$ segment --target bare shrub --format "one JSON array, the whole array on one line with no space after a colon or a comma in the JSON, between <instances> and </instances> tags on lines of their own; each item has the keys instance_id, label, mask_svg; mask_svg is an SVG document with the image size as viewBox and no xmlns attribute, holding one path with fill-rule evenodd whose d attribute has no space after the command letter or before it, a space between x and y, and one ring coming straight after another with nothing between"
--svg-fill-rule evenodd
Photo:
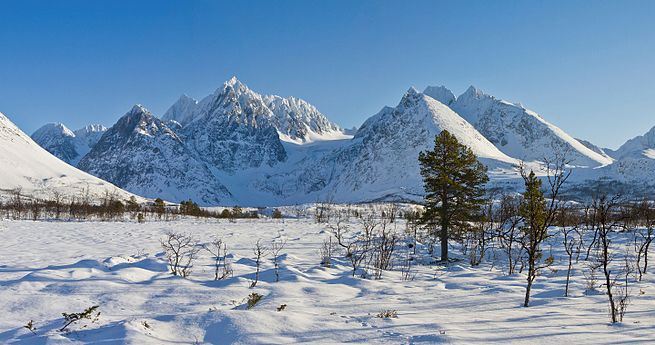
<instances>
[{"instance_id":1,"label":"bare shrub","mask_svg":"<svg viewBox=\"0 0 655 345\"><path fill-rule=\"evenodd\" d=\"M36 332L37 328L34 325L34 321L32 320L30 320L27 324L22 327L30 331L31 333L36 334Z\"/></svg>"},{"instance_id":2,"label":"bare shrub","mask_svg":"<svg viewBox=\"0 0 655 345\"><path fill-rule=\"evenodd\" d=\"M168 261L170 271L174 275L186 278L190 275L194 260L196 259L199 249L197 241L190 235L181 234L181 233L168 232L164 238L160 240L161 245L164 250L165 255Z\"/></svg>"},{"instance_id":3,"label":"bare shrub","mask_svg":"<svg viewBox=\"0 0 655 345\"><path fill-rule=\"evenodd\" d=\"M253 308L262 300L263 296L263 295L253 292L247 298L247 309L251 309Z\"/></svg>"},{"instance_id":4,"label":"bare shrub","mask_svg":"<svg viewBox=\"0 0 655 345\"><path fill-rule=\"evenodd\" d=\"M216 239L210 243L203 245L204 249L211 254L214 261L214 280L220 280L225 279L233 275L233 271L230 263L227 257L227 247L222 239Z\"/></svg>"},{"instance_id":5,"label":"bare shrub","mask_svg":"<svg viewBox=\"0 0 655 345\"><path fill-rule=\"evenodd\" d=\"M343 223L340 217L339 217L334 225L329 225L328 227L337 241L338 245L346 250L346 258L348 258L353 269L352 276L354 277L357 271L367 256L367 254L370 249L370 235L366 230L363 236L351 236L349 227Z\"/></svg>"},{"instance_id":6,"label":"bare shrub","mask_svg":"<svg viewBox=\"0 0 655 345\"><path fill-rule=\"evenodd\" d=\"M378 234L372 241L372 255L374 271L374 277L377 279L381 279L382 275L382 271L393 269L393 263L392 258L399 238L393 230L387 229L387 219L381 222L381 228Z\"/></svg>"},{"instance_id":7,"label":"bare shrub","mask_svg":"<svg viewBox=\"0 0 655 345\"><path fill-rule=\"evenodd\" d=\"M251 283L250 287L253 288L256 286L259 280L259 276L261 267L262 259L266 256L268 252L268 248L267 248L261 243L261 239L258 239L253 249L253 253L254 253L256 257L255 261L256 265L256 269L255 278Z\"/></svg>"},{"instance_id":8,"label":"bare shrub","mask_svg":"<svg viewBox=\"0 0 655 345\"><path fill-rule=\"evenodd\" d=\"M320 265L324 267L331 267L332 262L333 252L334 246L332 242L332 237L328 237L330 238L324 240L322 245L320 249L319 250L319 254L321 261L320 260Z\"/></svg>"},{"instance_id":9,"label":"bare shrub","mask_svg":"<svg viewBox=\"0 0 655 345\"><path fill-rule=\"evenodd\" d=\"M398 318L398 315L396 310L388 309L387 310L383 310L376 315L377 318L389 319L392 318Z\"/></svg>"},{"instance_id":10,"label":"bare shrub","mask_svg":"<svg viewBox=\"0 0 655 345\"><path fill-rule=\"evenodd\" d=\"M279 282L280 278L279 270L280 266L280 254L286 245L287 241L288 240L284 239L280 241L273 240L271 244L271 247L272 261L274 265L274 270L276 277L276 282Z\"/></svg>"},{"instance_id":11,"label":"bare shrub","mask_svg":"<svg viewBox=\"0 0 655 345\"><path fill-rule=\"evenodd\" d=\"M96 305L88 308L83 311L79 313L62 313L63 317L64 317L65 323L63 327L58 331L63 332L71 325L78 322L86 319L91 321L93 323L97 322L101 313L95 311L100 307Z\"/></svg>"}]
</instances>

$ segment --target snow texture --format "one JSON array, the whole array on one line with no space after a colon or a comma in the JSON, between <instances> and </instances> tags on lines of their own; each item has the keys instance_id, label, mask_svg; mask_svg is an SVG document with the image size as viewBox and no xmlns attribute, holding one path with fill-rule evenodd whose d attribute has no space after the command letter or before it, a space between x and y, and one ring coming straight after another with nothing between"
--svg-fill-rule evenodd
<instances>
[{"instance_id":1,"label":"snow texture","mask_svg":"<svg viewBox=\"0 0 655 345\"><path fill-rule=\"evenodd\" d=\"M336 253L331 267L321 267L317 250L327 236L325 226L303 219L280 221L264 220L228 222L185 220L168 223L24 222L0 221L4 244L0 272L0 344L221 344L509 344L655 344L655 279L652 273L633 286L632 297L624 323L608 325L607 298L600 290L585 290L584 262L574 266L569 298L563 297L567 261L558 236L549 239L546 246L555 259L553 266L536 279L530 308L521 308L525 286L524 275L508 275L500 257L491 265L491 257L480 266L472 268L456 246L451 254L463 260L446 267L432 264L424 246L419 243L417 260L412 270L415 280L403 281L399 270L385 271L381 280L352 277L348 260ZM201 251L189 280L169 275L159 240L171 229L190 233L204 244L220 236L227 244L235 275L223 281L214 281L212 262L208 253ZM276 282L270 255L263 262L261 277L256 288L248 288L255 272L251 247L259 237L264 242L286 240L287 244L280 257L281 267L280 281ZM99 305L100 316L97 323L84 322L71 326L69 332L58 332L63 325L62 313L79 312L93 305ZM264 297L251 311L244 307L246 297L255 291ZM632 241L627 232L612 233L617 248ZM398 318L384 319L375 316L383 310L397 310ZM30 320L34 320L36 335L22 327ZM402 260L408 248L398 248L396 260ZM403 231L404 223L397 222L395 231ZM276 311L283 304L286 310Z\"/></svg>"}]
</instances>

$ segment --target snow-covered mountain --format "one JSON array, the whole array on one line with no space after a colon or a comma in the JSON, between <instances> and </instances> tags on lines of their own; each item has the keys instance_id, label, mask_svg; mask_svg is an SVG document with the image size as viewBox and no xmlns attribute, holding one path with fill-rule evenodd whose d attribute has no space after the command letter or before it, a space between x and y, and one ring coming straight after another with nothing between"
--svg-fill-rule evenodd
<instances>
[{"instance_id":1,"label":"snow-covered mountain","mask_svg":"<svg viewBox=\"0 0 655 345\"><path fill-rule=\"evenodd\" d=\"M629 158L642 158L655 159L655 127L653 127L645 134L629 140L615 151L611 154L618 160Z\"/></svg>"},{"instance_id":2,"label":"snow-covered mountain","mask_svg":"<svg viewBox=\"0 0 655 345\"><path fill-rule=\"evenodd\" d=\"M176 121L184 127L199 118L211 113L215 115L225 112L229 112L231 108L236 108L243 115L257 117L259 122L266 121L277 130L281 140L297 143L307 143L322 140L344 139L349 137L341 128L327 119L316 107L301 99L293 97L283 97L272 95L262 95L253 91L239 81L236 77L232 77L212 94L204 98L199 102L185 95L181 96L167 111L161 119L168 121ZM224 109L217 107L217 103L228 103L222 105ZM231 91L235 97L228 96ZM238 103L236 107L229 102Z\"/></svg>"},{"instance_id":3,"label":"snow-covered mountain","mask_svg":"<svg viewBox=\"0 0 655 345\"><path fill-rule=\"evenodd\" d=\"M473 125L476 129L504 153L512 157L527 161L538 161L551 156L555 150L565 153L575 166L595 167L610 164L613 160L605 155L595 152L554 125L548 122L538 114L520 105L501 100L486 94L472 86L449 105L452 109ZM435 92L433 88L428 88L425 93L443 98L445 91Z\"/></svg>"},{"instance_id":4,"label":"snow-covered mountain","mask_svg":"<svg viewBox=\"0 0 655 345\"><path fill-rule=\"evenodd\" d=\"M52 198L55 191L68 198L84 196L88 193L91 198L101 198L106 192L114 193L118 196L127 199L132 195L107 182L99 179L75 168L54 156L41 147L11 122L7 117L0 113L0 194L4 194L19 187L24 195L41 198ZM65 130L61 126L58 130Z\"/></svg>"},{"instance_id":5,"label":"snow-covered mountain","mask_svg":"<svg viewBox=\"0 0 655 345\"><path fill-rule=\"evenodd\" d=\"M222 171L235 172L239 169L256 168L262 166L267 166L271 167L286 160L287 156L279 137L277 130L272 122L273 114L267 106L261 96L253 92L233 77L214 93L198 103L198 108L194 114L191 122L183 126L181 132L186 141L187 146L215 168Z\"/></svg>"},{"instance_id":6,"label":"snow-covered mountain","mask_svg":"<svg viewBox=\"0 0 655 345\"><path fill-rule=\"evenodd\" d=\"M213 175L206 165L195 157L174 131L140 105L136 105L102 136L100 140L88 154L79 162L79 167L84 170L139 195L155 198L160 197L166 200L179 201L191 198L206 204L218 204L230 200L230 193Z\"/></svg>"},{"instance_id":7,"label":"snow-covered mountain","mask_svg":"<svg viewBox=\"0 0 655 345\"><path fill-rule=\"evenodd\" d=\"M424 94L433 98L447 106L451 106L456 101L456 97L453 92L444 86L429 86L424 90Z\"/></svg>"},{"instance_id":8,"label":"snow-covered mountain","mask_svg":"<svg viewBox=\"0 0 655 345\"><path fill-rule=\"evenodd\" d=\"M637 194L636 192L650 196L655 189L655 126L645 134L629 140L618 149L611 152L612 157L616 159L614 163L596 171L590 176L589 180L598 179L621 182L628 184L631 192L623 191L624 193Z\"/></svg>"},{"instance_id":9,"label":"snow-covered mountain","mask_svg":"<svg viewBox=\"0 0 655 345\"><path fill-rule=\"evenodd\" d=\"M192 120L197 107L198 101L190 97L185 94L183 94L165 113L162 118L163 120L168 121L173 121L177 122L182 125L186 124Z\"/></svg>"},{"instance_id":10,"label":"snow-covered mountain","mask_svg":"<svg viewBox=\"0 0 655 345\"><path fill-rule=\"evenodd\" d=\"M444 86L426 88L423 94L410 87L396 107L385 107L356 130L347 131L332 123L312 105L295 97L263 96L253 91L234 77L199 102L184 95L159 120L141 106L136 106L109 129L90 127L73 133L62 125L52 124L41 129L33 136L44 146L73 165L85 148L92 150L77 164L80 168L134 193L176 201L191 198L204 205L223 205L266 206L325 200L344 202L361 202L375 200L419 200L424 192L417 159L419 152L433 148L434 136L447 129L472 150L489 169L491 186L514 189L522 184L515 166L522 162L543 175L541 159L552 157L555 151L564 152L577 168L569 182L581 191L593 181L613 181L650 188L644 171L655 171L655 128L646 134L629 141L617 151L600 148L587 141L575 139L537 114L519 105L500 100L472 87L458 98Z\"/></svg>"},{"instance_id":11,"label":"snow-covered mountain","mask_svg":"<svg viewBox=\"0 0 655 345\"><path fill-rule=\"evenodd\" d=\"M51 123L43 126L32 134L32 139L49 152L64 161L76 167L79 162L91 149L96 144L107 129L101 125L89 125L73 132L61 123Z\"/></svg>"},{"instance_id":12,"label":"snow-covered mountain","mask_svg":"<svg viewBox=\"0 0 655 345\"><path fill-rule=\"evenodd\" d=\"M603 148L598 146L587 140L576 138L577 142L578 141L586 147L610 160L615 160L612 156L614 151L608 148Z\"/></svg>"},{"instance_id":13,"label":"snow-covered mountain","mask_svg":"<svg viewBox=\"0 0 655 345\"><path fill-rule=\"evenodd\" d=\"M423 189L418 160L419 152L433 148L435 136L446 129L472 149L475 154L490 168L490 173L499 177L515 175L513 168L518 161L506 155L499 150L464 119L440 102L411 88L403 97L396 107L386 107L366 121L357 132L354 138L346 144L313 160L300 162L301 167L282 174L269 176L259 181L259 186L279 195L284 198L293 198L297 195L314 195L315 199L328 199L342 202L399 199L420 199Z\"/></svg>"},{"instance_id":14,"label":"snow-covered mountain","mask_svg":"<svg viewBox=\"0 0 655 345\"><path fill-rule=\"evenodd\" d=\"M279 96L264 96L264 101L273 114L272 123L277 129L282 140L300 143L312 142L319 140L325 140L344 139L348 137L341 128L331 122L315 107L304 100L293 97L283 98Z\"/></svg>"}]
</instances>

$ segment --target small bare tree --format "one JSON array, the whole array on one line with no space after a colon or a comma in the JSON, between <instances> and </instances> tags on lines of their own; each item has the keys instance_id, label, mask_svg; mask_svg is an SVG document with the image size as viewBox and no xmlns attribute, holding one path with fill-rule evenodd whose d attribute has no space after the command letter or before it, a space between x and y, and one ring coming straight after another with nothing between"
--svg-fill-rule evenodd
<instances>
[{"instance_id":1,"label":"small bare tree","mask_svg":"<svg viewBox=\"0 0 655 345\"><path fill-rule=\"evenodd\" d=\"M259 280L259 276L261 267L262 259L266 256L268 252L268 248L264 246L261 239L258 239L254 247L253 248L253 252L256 258L255 261L256 266L255 279L251 283L250 287L253 288L256 286Z\"/></svg>"},{"instance_id":2,"label":"small bare tree","mask_svg":"<svg viewBox=\"0 0 655 345\"><path fill-rule=\"evenodd\" d=\"M324 240L322 245L320 249L319 248L319 253L321 260L320 264L324 267L331 267L334 246L332 241L332 237L328 237L330 238Z\"/></svg>"},{"instance_id":3,"label":"small bare tree","mask_svg":"<svg viewBox=\"0 0 655 345\"><path fill-rule=\"evenodd\" d=\"M393 261L392 260L396 245L399 239L398 235L392 230L388 228L388 219L384 219L381 223L381 228L377 236L373 240L372 251L372 255L374 271L374 275L376 279L382 279L382 271L392 269L393 265Z\"/></svg>"},{"instance_id":4,"label":"small bare tree","mask_svg":"<svg viewBox=\"0 0 655 345\"><path fill-rule=\"evenodd\" d=\"M353 269L352 276L354 277L357 271L365 259L370 248L370 238L365 235L359 236L351 236L349 227L342 223L338 218L336 224L328 226L328 227L337 241L338 245L346 251L346 258L348 258Z\"/></svg>"},{"instance_id":5,"label":"small bare tree","mask_svg":"<svg viewBox=\"0 0 655 345\"><path fill-rule=\"evenodd\" d=\"M279 241L273 240L271 244L271 247L272 261L274 265L274 269L276 277L276 282L279 282L280 278L279 270L280 266L280 254L282 250L283 250L287 243L287 239L284 239Z\"/></svg>"},{"instance_id":6,"label":"small bare tree","mask_svg":"<svg viewBox=\"0 0 655 345\"><path fill-rule=\"evenodd\" d=\"M521 262L523 252L523 248L520 244L521 235L520 226L523 220L519 211L521 201L520 198L509 194L501 196L499 205L495 212L496 226L498 232L497 236L500 245L506 254L508 259L508 275L515 274L517 263Z\"/></svg>"},{"instance_id":7,"label":"small bare tree","mask_svg":"<svg viewBox=\"0 0 655 345\"><path fill-rule=\"evenodd\" d=\"M615 288L617 281L616 275L612 271L612 265L615 258L615 255L611 247L612 240L610 236L613 230L618 226L619 222L616 216L619 196L609 197L603 194L594 198L591 206L597 220L598 248L597 246L596 261L602 269L609 304L610 318L612 323L619 322L621 317L620 312L621 305L617 302L615 294ZM619 303L621 299L619 296Z\"/></svg>"},{"instance_id":8,"label":"small bare tree","mask_svg":"<svg viewBox=\"0 0 655 345\"><path fill-rule=\"evenodd\" d=\"M573 234L577 229L576 227L572 227L568 228L566 227L562 227L561 230L563 237L563 245L568 258L567 275L566 277L565 292L564 296L568 298L569 292L570 279L573 266L573 261L574 249L578 244L578 242Z\"/></svg>"},{"instance_id":9,"label":"small bare tree","mask_svg":"<svg viewBox=\"0 0 655 345\"><path fill-rule=\"evenodd\" d=\"M560 231L562 235L562 243L568 259L567 272L564 297L568 297L569 291L570 279L573 267L574 259L573 259L575 255L580 253L582 245L581 237L582 239L581 231L579 230L576 211L573 207L563 207L557 215L557 224L560 228Z\"/></svg>"},{"instance_id":10,"label":"small bare tree","mask_svg":"<svg viewBox=\"0 0 655 345\"><path fill-rule=\"evenodd\" d=\"M196 240L190 235L172 232L168 232L164 238L160 240L161 245L164 250L165 255L168 261L170 270L173 275L179 276L186 278L190 276L194 260L195 260L200 249Z\"/></svg>"},{"instance_id":11,"label":"small bare tree","mask_svg":"<svg viewBox=\"0 0 655 345\"><path fill-rule=\"evenodd\" d=\"M231 265L227 257L227 247L222 239L216 239L210 243L203 245L204 249L211 254L214 261L214 271L215 275L214 280L221 280L233 275L233 271Z\"/></svg>"},{"instance_id":12,"label":"small bare tree","mask_svg":"<svg viewBox=\"0 0 655 345\"><path fill-rule=\"evenodd\" d=\"M648 267L648 255L650 247L655 237L655 208L651 202L645 200L636 205L636 216L639 220L641 227L635 230L635 249L637 256L636 268L637 268L639 281L641 281L643 276L647 271Z\"/></svg>"}]
</instances>

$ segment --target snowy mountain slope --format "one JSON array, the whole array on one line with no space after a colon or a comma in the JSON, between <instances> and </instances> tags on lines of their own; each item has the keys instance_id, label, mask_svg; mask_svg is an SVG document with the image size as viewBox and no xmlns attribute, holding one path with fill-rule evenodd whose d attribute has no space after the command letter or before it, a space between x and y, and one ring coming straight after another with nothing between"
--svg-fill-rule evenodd
<instances>
[{"instance_id":1,"label":"snowy mountain slope","mask_svg":"<svg viewBox=\"0 0 655 345\"><path fill-rule=\"evenodd\" d=\"M86 155L97 142L107 129L101 125L89 125L73 132L63 124L59 123L51 123L43 126L32 134L32 139L49 152L64 161L74 166L77 165L84 155Z\"/></svg>"},{"instance_id":2,"label":"snowy mountain slope","mask_svg":"<svg viewBox=\"0 0 655 345\"><path fill-rule=\"evenodd\" d=\"M642 158L655 159L655 127L653 127L645 134L629 140L613 153L614 157L619 160L629 158Z\"/></svg>"},{"instance_id":3,"label":"snowy mountain slope","mask_svg":"<svg viewBox=\"0 0 655 345\"><path fill-rule=\"evenodd\" d=\"M617 150L609 152L615 160L612 164L596 169L580 169L574 172L574 181L578 184L589 184L595 181L600 181L609 182L615 188L622 188L616 192L637 197L640 195L651 196L655 189L655 127L645 134L629 140Z\"/></svg>"},{"instance_id":4,"label":"snowy mountain slope","mask_svg":"<svg viewBox=\"0 0 655 345\"><path fill-rule=\"evenodd\" d=\"M230 201L230 193L213 175L206 165L197 159L187 148L175 132L140 105L136 105L103 135L101 139L79 164L80 168L92 174L107 180L127 190L140 195L154 198L159 197L163 199L177 202L191 198L204 204L217 204Z\"/></svg>"},{"instance_id":5,"label":"snowy mountain slope","mask_svg":"<svg viewBox=\"0 0 655 345\"><path fill-rule=\"evenodd\" d=\"M297 195L311 195L315 198L339 201L366 201L386 199L419 199L423 192L418 161L419 152L432 148L434 144L434 137L444 129L452 133L463 143L470 147L473 151L489 168L491 174L501 180L516 175L514 168L518 161L504 154L478 132L467 122L445 105L411 88L403 97L396 108L386 107L365 122L352 140L345 145L311 161L301 161L302 165L288 173L269 176L259 181L259 186L287 198L293 198Z\"/></svg>"},{"instance_id":6,"label":"snowy mountain slope","mask_svg":"<svg viewBox=\"0 0 655 345\"><path fill-rule=\"evenodd\" d=\"M606 148L602 148L594 144L587 140L576 138L574 138L586 147L610 160L615 160L612 156L613 152L612 150Z\"/></svg>"},{"instance_id":7,"label":"snowy mountain slope","mask_svg":"<svg viewBox=\"0 0 655 345\"><path fill-rule=\"evenodd\" d=\"M271 125L276 128L282 140L297 143L307 143L320 140L335 140L349 138L340 127L328 120L316 107L301 99L293 97L283 97L272 95L262 95L253 91L239 81L236 77L232 77L212 94L204 98L199 102L183 94L167 111L161 119L168 121L175 121L185 126L197 119L211 113L216 113L218 109L214 108L217 102L221 102L227 92L234 92L240 108L249 115L268 119Z\"/></svg>"},{"instance_id":8,"label":"snowy mountain slope","mask_svg":"<svg viewBox=\"0 0 655 345\"><path fill-rule=\"evenodd\" d=\"M198 104L198 101L190 97L185 94L183 94L165 113L161 118L165 121L175 121L183 125L184 125L191 121L193 118L194 113Z\"/></svg>"},{"instance_id":9,"label":"snowy mountain slope","mask_svg":"<svg viewBox=\"0 0 655 345\"><path fill-rule=\"evenodd\" d=\"M282 140L300 143L312 142L319 140L327 140L344 139L349 138L342 129L330 121L312 105L305 101L294 97L283 98L279 96L264 96L264 101L274 115L272 122L280 134Z\"/></svg>"},{"instance_id":10,"label":"snowy mountain slope","mask_svg":"<svg viewBox=\"0 0 655 345\"><path fill-rule=\"evenodd\" d=\"M557 127L543 119L540 115L527 109L520 105L507 102L486 94L474 87L470 87L467 91L458 97L450 107L456 112L472 124L483 135L504 153L512 157L528 161L542 160L552 155L554 151L566 152L569 159L577 166L595 167L609 164L613 161L608 157L593 151Z\"/></svg>"},{"instance_id":11,"label":"snowy mountain slope","mask_svg":"<svg viewBox=\"0 0 655 345\"><path fill-rule=\"evenodd\" d=\"M0 113L0 194L6 194L9 189L22 188L22 194L40 198L51 198L56 191L69 198L84 196L87 191L92 198L102 197L106 192L115 193L120 197L127 199L132 195L121 190L117 187L77 169L62 161L45 150L19 129L5 116Z\"/></svg>"}]
</instances>

